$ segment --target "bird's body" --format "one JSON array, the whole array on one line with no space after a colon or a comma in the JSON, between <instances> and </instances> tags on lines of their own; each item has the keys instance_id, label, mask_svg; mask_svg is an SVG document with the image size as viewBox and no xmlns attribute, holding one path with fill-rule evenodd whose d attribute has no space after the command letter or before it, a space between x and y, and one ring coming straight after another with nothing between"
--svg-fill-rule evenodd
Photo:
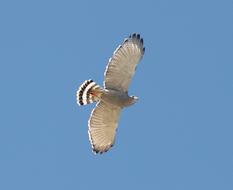
<instances>
[{"instance_id":1,"label":"bird's body","mask_svg":"<svg viewBox=\"0 0 233 190\"><path fill-rule=\"evenodd\" d=\"M137 99L133 96L129 96L127 92L123 92L116 90L109 89L111 90L105 89L101 98L101 100L107 103L112 104L116 106L118 106L122 108L127 107L135 103Z\"/></svg>"},{"instance_id":2,"label":"bird's body","mask_svg":"<svg viewBox=\"0 0 233 190\"><path fill-rule=\"evenodd\" d=\"M135 103L138 99L137 97L128 95L128 88L130 84L138 63L139 63L144 53L145 49L143 45L143 40L139 34L133 34L122 43L115 51L113 55L110 59L105 71L105 79L103 88L95 83L93 80L87 80L82 84L77 92L77 103L80 105L84 105L95 102L98 102L96 106L93 110L91 114L90 118L88 122L89 129L88 131L90 140L92 145L93 151L97 153L102 153L108 151L113 145L115 141L115 136L121 111L125 107L127 107Z\"/></svg>"}]
</instances>

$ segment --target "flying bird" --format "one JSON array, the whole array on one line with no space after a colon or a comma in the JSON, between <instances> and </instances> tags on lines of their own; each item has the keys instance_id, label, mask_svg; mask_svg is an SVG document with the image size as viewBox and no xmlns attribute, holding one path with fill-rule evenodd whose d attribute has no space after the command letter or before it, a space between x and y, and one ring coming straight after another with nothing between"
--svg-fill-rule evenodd
<instances>
[{"instance_id":1,"label":"flying bird","mask_svg":"<svg viewBox=\"0 0 233 190\"><path fill-rule=\"evenodd\" d=\"M138 64L144 55L145 49L143 45L143 38L141 38L139 34L134 33L124 40L124 41L114 52L108 63L104 74L105 78L104 83L104 87L99 86L97 83L90 79L85 81L79 88L77 92L77 103L80 105L84 105L92 103L97 101L96 107L93 109L88 122L88 131L90 143L91 143L93 152L97 153L101 153L106 152L114 145L116 133L121 112L123 108L133 105L138 99L138 97L128 95L128 89L135 72Z\"/></svg>"}]
</instances>

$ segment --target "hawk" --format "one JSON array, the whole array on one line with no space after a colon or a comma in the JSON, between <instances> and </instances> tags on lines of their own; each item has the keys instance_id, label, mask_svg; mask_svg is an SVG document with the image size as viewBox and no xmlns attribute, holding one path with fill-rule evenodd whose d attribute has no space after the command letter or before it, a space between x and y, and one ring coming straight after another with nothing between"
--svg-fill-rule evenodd
<instances>
[{"instance_id":1,"label":"hawk","mask_svg":"<svg viewBox=\"0 0 233 190\"><path fill-rule=\"evenodd\" d=\"M93 109L88 122L88 129L89 139L92 146L92 150L96 153L101 153L106 152L113 146L115 141L116 131L118 127L118 123L122 109L131 105L135 103L138 99L138 97L128 95L128 89L135 72L138 64L144 55L145 49L143 45L143 38L141 38L139 34L134 33L124 40L124 42L114 51L113 55L109 60L104 74L105 78L103 88L96 83L92 80L86 80L79 88L77 92L77 103L80 105L84 105L92 103L97 101L96 107Z\"/></svg>"}]
</instances>

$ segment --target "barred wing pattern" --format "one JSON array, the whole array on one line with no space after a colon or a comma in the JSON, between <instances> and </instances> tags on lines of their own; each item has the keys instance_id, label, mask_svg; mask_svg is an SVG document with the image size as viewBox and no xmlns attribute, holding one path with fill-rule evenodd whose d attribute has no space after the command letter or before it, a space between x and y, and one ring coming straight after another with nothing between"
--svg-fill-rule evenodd
<instances>
[{"instance_id":1,"label":"barred wing pattern","mask_svg":"<svg viewBox=\"0 0 233 190\"><path fill-rule=\"evenodd\" d=\"M138 34L133 33L133 35L126 39L125 40L123 44L118 47L115 51L113 55L110 59L105 71L105 80L104 84L105 88L110 89L115 89L123 92L127 92L133 76L135 72L137 64L139 63L143 56L145 49L143 46L143 39L139 37L141 36Z\"/></svg>"},{"instance_id":2,"label":"barred wing pattern","mask_svg":"<svg viewBox=\"0 0 233 190\"><path fill-rule=\"evenodd\" d=\"M89 138L92 145L93 151L97 153L102 153L108 151L113 145L115 141L116 130L117 130L119 118L120 118L121 108L105 102L101 101L99 101L93 110L92 112L88 123L89 127L88 134L89 132Z\"/></svg>"}]
</instances>

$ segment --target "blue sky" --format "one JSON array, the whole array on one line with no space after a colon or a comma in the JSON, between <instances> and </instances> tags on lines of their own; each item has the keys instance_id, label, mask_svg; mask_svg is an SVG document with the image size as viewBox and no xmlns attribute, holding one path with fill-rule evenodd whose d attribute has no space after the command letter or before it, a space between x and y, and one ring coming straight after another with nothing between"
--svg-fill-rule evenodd
<instances>
[{"instance_id":1,"label":"blue sky","mask_svg":"<svg viewBox=\"0 0 233 190\"><path fill-rule=\"evenodd\" d=\"M233 190L233 73L233 2L229 0L216 1L205 0L187 1L183 0L137 1L52 1L0 1L0 84L1 88L0 111L0 189L5 190L46 190L109 189L113 190L118 189L200 190L213 189ZM123 39L133 32L139 32L144 39L146 50L145 56L139 66L128 93L140 96L139 102L133 106L124 110L121 119L114 148L106 154L96 156L92 153L87 134L87 121L94 105L78 107L76 103L76 90L83 81L90 78L102 85L104 69L110 56Z\"/></svg>"}]
</instances>

